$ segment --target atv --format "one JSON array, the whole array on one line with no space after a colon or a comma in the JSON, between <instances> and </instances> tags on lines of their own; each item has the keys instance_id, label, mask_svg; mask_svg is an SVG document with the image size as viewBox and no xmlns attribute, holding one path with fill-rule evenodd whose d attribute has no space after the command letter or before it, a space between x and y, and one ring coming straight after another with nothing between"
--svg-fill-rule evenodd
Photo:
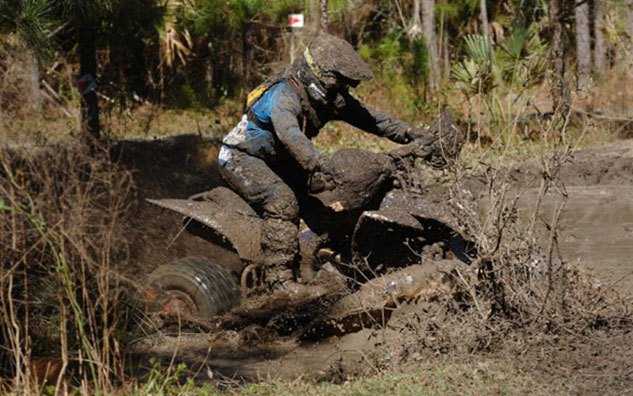
<instances>
[{"instance_id":1,"label":"atv","mask_svg":"<svg viewBox=\"0 0 633 396\"><path fill-rule=\"evenodd\" d=\"M415 295L434 274L429 268L445 271L469 264L476 254L475 245L458 232L457 223L446 204L446 194L432 193L414 182L412 170L419 159L438 167L446 164L446 156L453 156L460 151L461 138L449 142L444 136L461 137L450 113L444 112L430 128L429 138L419 139L386 153L376 153L355 149L345 149L333 154L332 159L342 171L342 181L333 186L324 186L317 173L310 180L309 193L301 206L300 261L295 271L299 289L288 288L280 292L260 292L265 288L262 269L263 253L261 249L262 221L255 211L238 195L224 186L184 199L148 200L152 204L184 216L183 230L219 248L213 257L186 257L159 267L149 275L146 290L146 310L151 313L177 314L206 320L228 314L251 319L263 324L282 321L286 332L296 328L296 322L304 323L304 334L332 334L349 331L341 323L354 327L363 327L362 320L347 320L400 299ZM281 319L290 310L294 313L294 325Z\"/></svg>"}]
</instances>

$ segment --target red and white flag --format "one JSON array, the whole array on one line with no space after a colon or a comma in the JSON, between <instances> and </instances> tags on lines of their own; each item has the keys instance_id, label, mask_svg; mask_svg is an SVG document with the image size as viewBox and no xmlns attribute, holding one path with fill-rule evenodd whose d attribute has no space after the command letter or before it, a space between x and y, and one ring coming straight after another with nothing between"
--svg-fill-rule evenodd
<instances>
[{"instance_id":1,"label":"red and white flag","mask_svg":"<svg viewBox=\"0 0 633 396\"><path fill-rule=\"evenodd\" d=\"M289 14L288 21L290 27L293 28L300 28L304 27L304 14Z\"/></svg>"}]
</instances>

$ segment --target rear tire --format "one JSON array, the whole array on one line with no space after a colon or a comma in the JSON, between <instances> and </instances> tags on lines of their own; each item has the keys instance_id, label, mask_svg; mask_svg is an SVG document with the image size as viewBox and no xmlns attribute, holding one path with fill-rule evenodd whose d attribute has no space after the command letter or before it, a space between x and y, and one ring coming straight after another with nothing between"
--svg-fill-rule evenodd
<instances>
[{"instance_id":1,"label":"rear tire","mask_svg":"<svg viewBox=\"0 0 633 396\"><path fill-rule=\"evenodd\" d=\"M183 314L205 319L227 312L240 302L241 292L237 279L225 268L216 263L213 259L201 257L187 257L159 267L149 275L146 291L146 312L161 312L169 314Z\"/></svg>"}]
</instances>

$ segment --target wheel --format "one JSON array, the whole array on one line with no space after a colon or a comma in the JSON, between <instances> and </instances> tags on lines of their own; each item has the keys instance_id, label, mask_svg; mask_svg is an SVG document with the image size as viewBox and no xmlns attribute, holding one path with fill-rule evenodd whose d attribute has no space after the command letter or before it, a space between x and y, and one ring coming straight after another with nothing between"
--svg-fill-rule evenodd
<instances>
[{"instance_id":1,"label":"wheel","mask_svg":"<svg viewBox=\"0 0 633 396\"><path fill-rule=\"evenodd\" d=\"M174 261L169 264L161 266L149 275L146 292L146 312L163 312L169 314L180 314L189 315L200 318L208 318L226 312L239 303L241 296L241 292L238 282L228 270L218 264L212 259L200 257L188 257Z\"/></svg>"}]
</instances>

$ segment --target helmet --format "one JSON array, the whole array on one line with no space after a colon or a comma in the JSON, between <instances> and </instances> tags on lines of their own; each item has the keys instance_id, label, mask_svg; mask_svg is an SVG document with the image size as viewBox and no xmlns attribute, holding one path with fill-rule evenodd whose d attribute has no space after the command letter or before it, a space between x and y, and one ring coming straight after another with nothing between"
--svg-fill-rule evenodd
<instances>
[{"instance_id":1,"label":"helmet","mask_svg":"<svg viewBox=\"0 0 633 396\"><path fill-rule=\"evenodd\" d=\"M371 79L373 75L369 67L354 49L347 41L325 33L320 33L309 45L304 52L304 59L317 78L322 81L328 77L341 77L351 83L357 83L363 80Z\"/></svg>"}]
</instances>

